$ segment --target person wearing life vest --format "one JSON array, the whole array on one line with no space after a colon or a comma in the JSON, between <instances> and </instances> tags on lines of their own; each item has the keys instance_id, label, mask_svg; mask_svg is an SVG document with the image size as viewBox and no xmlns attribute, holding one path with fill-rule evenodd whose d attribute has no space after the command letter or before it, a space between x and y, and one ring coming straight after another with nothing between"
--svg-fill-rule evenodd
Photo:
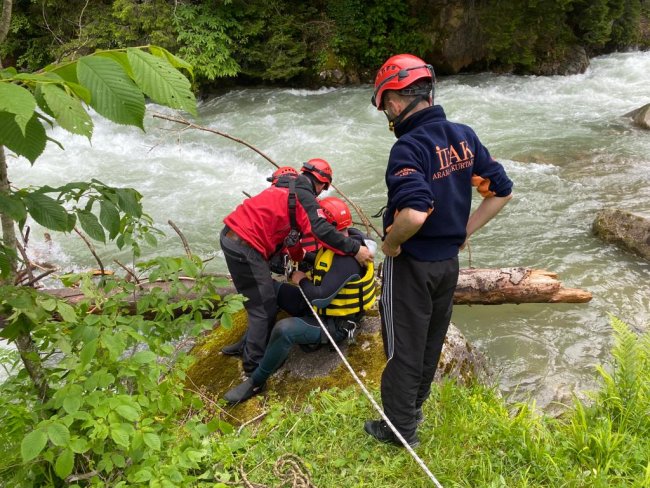
<instances>
[{"instance_id":1,"label":"person wearing life vest","mask_svg":"<svg viewBox=\"0 0 650 488\"><path fill-rule=\"evenodd\" d=\"M391 149L386 170L387 206L383 218L384 235L382 250L385 256L380 307L382 335L387 362L381 378L381 397L386 416L411 446L418 445L417 426L423 420L422 405L429 395L451 316L453 299L459 273L458 254L469 237L497 214L511 198L513 185L502 165L492 158L473 130L466 125L448 121L441 106L433 104L434 68L418 57L406 53L390 57L377 72L371 103L385 114L397 140ZM368 420L364 426L365 431L379 441L402 445L387 423L381 420ZM473 183L484 198L472 213L471 206Z\"/></svg>"},{"instance_id":2,"label":"person wearing life vest","mask_svg":"<svg viewBox=\"0 0 650 488\"><path fill-rule=\"evenodd\" d=\"M316 196L329 187L332 180L332 171L328 162L322 159L312 159L303 164L300 176L293 178L282 176L272 185L257 195L246 199L231 213L224 220L225 225L220 235L220 242L236 291L247 298L244 305L248 315L248 327L244 340L221 349L224 354L238 355L241 349L244 372L249 374L256 368L264 353L268 337L278 310L268 259L284 247L289 249L299 247L301 234L311 231L318 240L345 255L353 256L360 263L372 262L373 254L356 240L339 232L319 214Z\"/></svg>"},{"instance_id":3,"label":"person wearing life vest","mask_svg":"<svg viewBox=\"0 0 650 488\"><path fill-rule=\"evenodd\" d=\"M246 381L226 393L223 397L230 403L239 403L262 391L266 381L284 362L294 344L317 345L327 342L327 338L314 315L315 310L335 341L339 342L351 336L367 310L373 306L377 296L373 263L363 268L352 256L340 254L324 246L318 251L311 278L301 271L294 271L290 278L292 283L276 283L278 305L292 316L279 321L272 330L266 351L258 366ZM366 246L362 232L349 227L352 222L350 211L344 201L334 197L326 197L320 201L321 210L328 224L354 239L362 246ZM310 304L306 303L298 287L302 289Z\"/></svg>"}]
</instances>

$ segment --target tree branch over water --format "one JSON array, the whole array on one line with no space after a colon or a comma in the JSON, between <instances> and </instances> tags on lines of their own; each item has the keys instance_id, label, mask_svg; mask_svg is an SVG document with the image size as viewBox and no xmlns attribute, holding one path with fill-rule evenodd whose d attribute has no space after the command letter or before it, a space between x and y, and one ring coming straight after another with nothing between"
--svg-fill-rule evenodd
<instances>
[{"instance_id":1,"label":"tree branch over water","mask_svg":"<svg viewBox=\"0 0 650 488\"><path fill-rule=\"evenodd\" d=\"M189 128L212 133L226 138L244 145L254 151L272 164L276 169L280 166L271 158L253 145L241 139L215 129L198 125L184 118L171 116L159 113L152 113L153 117L156 118L173 122L184 125ZM335 185L331 183L331 187L345 200L352 206L360 217L366 229L366 234L370 235L371 228L381 240L382 235L368 218L360 207L356 204Z\"/></svg>"}]
</instances>

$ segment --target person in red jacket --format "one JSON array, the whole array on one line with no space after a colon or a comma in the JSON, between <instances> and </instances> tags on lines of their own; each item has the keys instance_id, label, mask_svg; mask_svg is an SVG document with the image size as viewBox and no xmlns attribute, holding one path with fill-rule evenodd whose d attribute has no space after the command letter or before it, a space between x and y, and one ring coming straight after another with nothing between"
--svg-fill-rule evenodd
<instances>
[{"instance_id":1,"label":"person in red jacket","mask_svg":"<svg viewBox=\"0 0 650 488\"><path fill-rule=\"evenodd\" d=\"M220 242L235 288L248 299L244 304L248 317L248 327L243 344L242 361L245 374L255 370L265 351L269 333L274 323L278 309L269 266L269 259L284 247L291 248L299 245L301 234L311 231L318 240L341 254L354 256L360 264L364 265L373 259L372 253L357 241L337 231L318 211L319 206L315 198L332 183L332 170L328 162L323 159L312 159L303 164L300 175L292 179L289 175L278 178L277 182L257 195L246 199L231 213L224 220L225 225L220 236ZM237 354L242 346L238 343L224 347L223 354Z\"/></svg>"}]
</instances>

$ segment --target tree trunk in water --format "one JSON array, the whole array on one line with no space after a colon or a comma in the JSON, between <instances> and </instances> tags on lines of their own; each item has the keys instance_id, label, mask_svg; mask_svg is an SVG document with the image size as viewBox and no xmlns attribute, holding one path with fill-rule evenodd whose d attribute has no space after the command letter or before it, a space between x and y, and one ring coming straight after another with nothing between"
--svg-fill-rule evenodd
<instances>
[{"instance_id":1,"label":"tree trunk in water","mask_svg":"<svg viewBox=\"0 0 650 488\"><path fill-rule=\"evenodd\" d=\"M466 305L478 304L487 305L533 303L584 303L590 301L592 297L591 293L580 289L564 288L562 284L557 278L557 274L543 270L526 268L501 268L497 269L461 269L457 288L454 297L454 305ZM84 297L82 292L76 289L63 289L55 290L51 289L43 291L64 300L73 305L81 301ZM131 299L132 309L135 309L135 300L139 295L157 287L167 290L169 286L168 282L141 283L141 292ZM233 287L227 287L216 290L222 296L237 292ZM191 294L185 298L192 298Z\"/></svg>"},{"instance_id":2,"label":"tree trunk in water","mask_svg":"<svg viewBox=\"0 0 650 488\"><path fill-rule=\"evenodd\" d=\"M564 288L561 282L557 279L558 275L545 270L525 268L501 268L497 269L462 269L454 296L454 304L459 305L470 304L496 305L501 304L540 303L584 303L590 301L592 297L591 293L580 289Z\"/></svg>"}]
</instances>

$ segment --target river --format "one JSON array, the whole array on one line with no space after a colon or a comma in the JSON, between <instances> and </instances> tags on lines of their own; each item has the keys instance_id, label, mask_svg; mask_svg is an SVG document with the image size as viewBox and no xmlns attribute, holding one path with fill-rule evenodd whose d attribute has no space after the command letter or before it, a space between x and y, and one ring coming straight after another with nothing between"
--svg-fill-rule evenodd
<instances>
[{"instance_id":1,"label":"river","mask_svg":"<svg viewBox=\"0 0 650 488\"><path fill-rule=\"evenodd\" d=\"M585 392L598 384L594 365L609 362L612 337L608 314L615 315L642 331L650 324L650 264L594 237L590 229L597 210L612 206L650 215L650 132L635 128L621 115L650 102L650 52L614 54L593 59L585 74L562 77L524 77L488 74L442 77L436 88L436 102L444 106L449 119L471 125L495 158L502 162L515 183L514 199L496 219L472 238L472 267L528 266L557 272L565 285L590 290L595 298L588 304L540 304L455 307L452 321L492 360L503 391L517 399L532 397L541 406L570 399L571 392ZM196 254L217 258L210 262L212 270L225 271L217 240L222 218L244 198L243 191L254 194L266 187L271 165L248 148L212 134L186 130L148 116L146 133L97 119L92 142L55 128L49 135L64 144L64 152L51 142L33 167L25 160L9 157L9 174L16 186L64 183L95 178L113 186L132 186L143 193L145 209L166 233L158 248L144 248L147 256L184 253L180 239L166 223L171 218L182 230ZM327 159L334 168L335 184L371 215L385 203L384 169L388 152L394 140L383 115L370 105L371 86L319 90L251 88L228 91L200 103L198 123L246 140L281 164L298 165L313 156ZM34 259L56 262L63 271L97 266L84 244L76 235L54 234L50 243L43 240L43 231L34 226L29 250ZM107 264L115 257L128 264L129 254L99 245L98 251ZM461 254L461 267L470 265L467 253ZM163 109L150 105L150 112Z\"/></svg>"}]
</instances>

